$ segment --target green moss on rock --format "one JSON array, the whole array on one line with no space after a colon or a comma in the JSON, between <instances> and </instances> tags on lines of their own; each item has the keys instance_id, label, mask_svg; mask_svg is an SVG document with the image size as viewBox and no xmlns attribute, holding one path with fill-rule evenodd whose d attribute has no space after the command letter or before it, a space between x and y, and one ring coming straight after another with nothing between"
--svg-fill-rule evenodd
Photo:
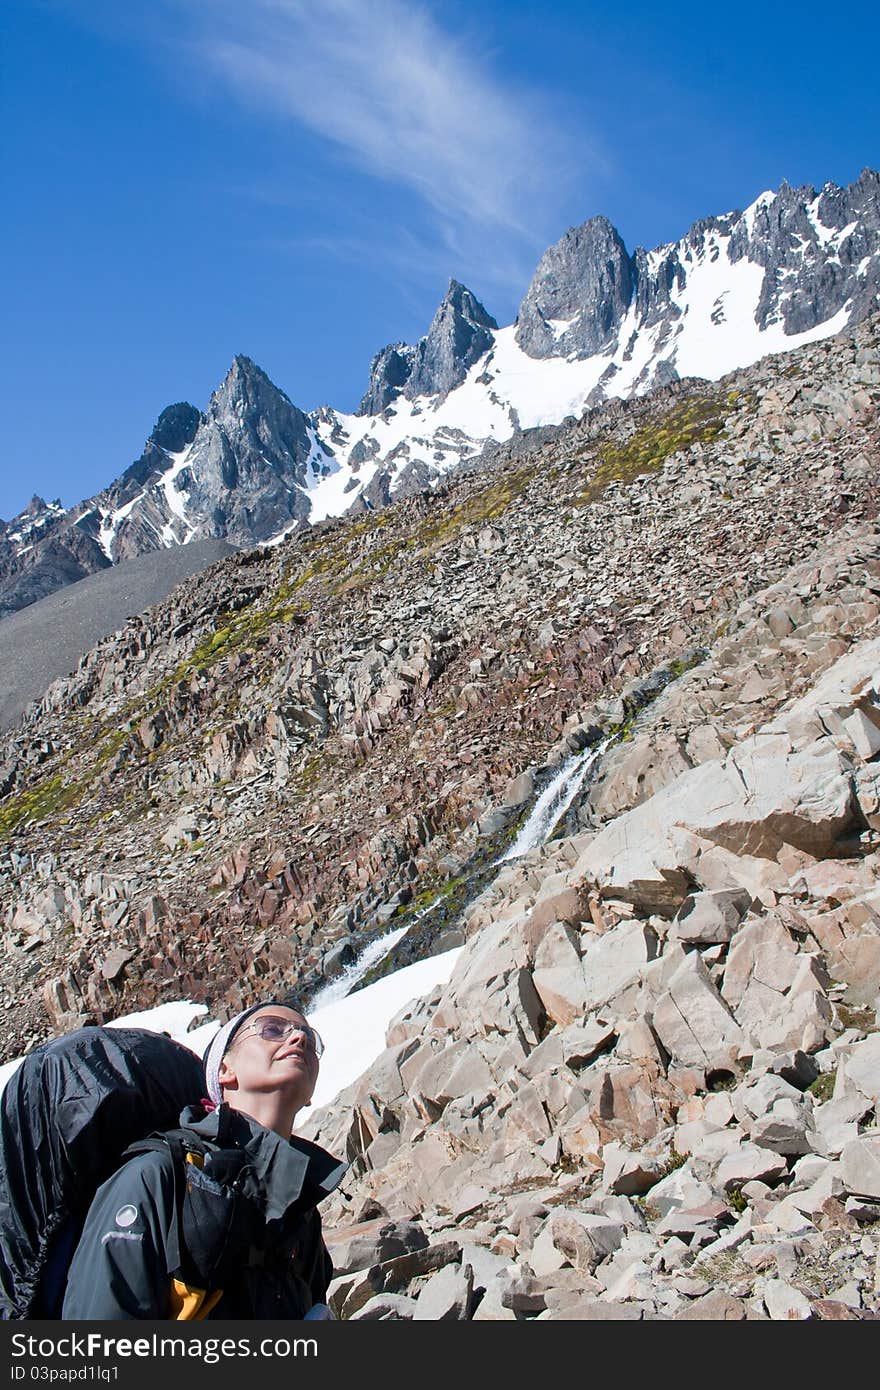
<instances>
[{"instance_id":1,"label":"green moss on rock","mask_svg":"<svg viewBox=\"0 0 880 1390\"><path fill-rule=\"evenodd\" d=\"M666 459L698 443L707 443L718 435L724 428L728 403L715 394L679 401L660 419L643 424L626 440L620 443L604 442L589 457L595 468L588 482L575 499L575 505L586 505L598 499L612 482L631 482L641 475L659 472Z\"/></svg>"},{"instance_id":2,"label":"green moss on rock","mask_svg":"<svg viewBox=\"0 0 880 1390\"><path fill-rule=\"evenodd\" d=\"M50 818L74 804L81 796L81 784L74 782L69 782L60 773L39 782L34 786L7 800L0 808L0 837L7 838L25 824L38 822Z\"/></svg>"}]
</instances>

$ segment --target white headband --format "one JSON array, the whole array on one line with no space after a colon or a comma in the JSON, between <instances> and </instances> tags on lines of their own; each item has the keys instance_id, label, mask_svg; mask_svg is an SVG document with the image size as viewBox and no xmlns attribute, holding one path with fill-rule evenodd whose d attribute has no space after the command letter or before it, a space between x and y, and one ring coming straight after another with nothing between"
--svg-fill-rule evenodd
<instances>
[{"instance_id":1,"label":"white headband","mask_svg":"<svg viewBox=\"0 0 880 1390\"><path fill-rule=\"evenodd\" d=\"M234 1035L245 1019L257 1010L268 1006L265 1002L259 1002L240 1012L220 1028L209 1043L203 1058L208 1098L216 1105L222 1104L222 1091L219 1081L219 1072L222 1060L230 1045Z\"/></svg>"}]
</instances>

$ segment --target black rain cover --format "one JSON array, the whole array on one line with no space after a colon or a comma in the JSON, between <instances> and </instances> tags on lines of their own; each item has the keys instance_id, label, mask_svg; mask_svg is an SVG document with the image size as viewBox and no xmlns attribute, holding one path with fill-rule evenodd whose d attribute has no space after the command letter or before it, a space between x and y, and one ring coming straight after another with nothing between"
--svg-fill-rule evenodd
<instances>
[{"instance_id":1,"label":"black rain cover","mask_svg":"<svg viewBox=\"0 0 880 1390\"><path fill-rule=\"evenodd\" d=\"M63 1292L63 1279L46 1265L69 1260L94 1192L118 1166L126 1146L153 1132L177 1126L182 1109L206 1094L202 1062L187 1048L167 1036L138 1029L87 1027L44 1045L29 1055L9 1080L0 1101L0 1320L59 1316L57 1300ZM55 1287L44 1288L45 1274Z\"/></svg>"}]
</instances>

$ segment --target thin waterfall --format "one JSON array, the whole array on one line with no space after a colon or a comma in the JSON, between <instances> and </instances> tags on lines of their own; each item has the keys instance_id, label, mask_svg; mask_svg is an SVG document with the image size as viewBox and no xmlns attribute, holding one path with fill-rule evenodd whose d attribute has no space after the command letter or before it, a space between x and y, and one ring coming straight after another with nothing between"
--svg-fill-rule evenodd
<instances>
[{"instance_id":1,"label":"thin waterfall","mask_svg":"<svg viewBox=\"0 0 880 1390\"><path fill-rule=\"evenodd\" d=\"M413 962L413 950L396 952L397 944L412 931L416 923L442 905L440 925L433 930L422 928L422 938L415 946L417 961L429 954L438 934L464 908L460 890L465 889L471 898L484 889L501 865L517 859L547 841L581 790L589 773L610 746L620 741L619 731L592 746L572 755L563 765L541 794L523 826L506 852L497 859L483 859L475 869L458 880L455 894L447 889L400 927L389 932L367 946L355 962L317 992L310 1004L310 1010L317 1010L347 997L373 967L390 955L391 973ZM688 669L707 654L701 650L682 669L656 671L630 698L627 714L634 717L659 694L684 669Z\"/></svg>"},{"instance_id":2,"label":"thin waterfall","mask_svg":"<svg viewBox=\"0 0 880 1390\"><path fill-rule=\"evenodd\" d=\"M526 822L507 852L494 862L496 866L520 857L547 839L578 793L590 769L604 752L611 740L607 739L601 743L574 755L567 761L541 794ZM348 996L370 969L384 959L421 918L430 913L441 899L442 894L408 921L406 925L392 930L368 944L354 962L319 990L309 1002L309 1012L313 1013Z\"/></svg>"},{"instance_id":3,"label":"thin waterfall","mask_svg":"<svg viewBox=\"0 0 880 1390\"><path fill-rule=\"evenodd\" d=\"M547 840L557 823L568 809L581 787L588 772L607 747L609 739L576 755L566 762L538 799L528 819L509 848L498 860L498 865L520 857Z\"/></svg>"},{"instance_id":4,"label":"thin waterfall","mask_svg":"<svg viewBox=\"0 0 880 1390\"><path fill-rule=\"evenodd\" d=\"M370 968L383 959L406 933L411 924L389 931L367 945L358 957L337 976L317 991L309 1003L310 1014L348 996L354 987Z\"/></svg>"}]
</instances>

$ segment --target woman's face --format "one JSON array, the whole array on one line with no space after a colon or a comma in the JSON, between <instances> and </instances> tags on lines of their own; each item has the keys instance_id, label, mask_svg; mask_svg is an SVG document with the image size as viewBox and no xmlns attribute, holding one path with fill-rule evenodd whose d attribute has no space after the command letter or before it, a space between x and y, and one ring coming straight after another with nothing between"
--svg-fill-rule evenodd
<instances>
[{"instance_id":1,"label":"woman's face","mask_svg":"<svg viewBox=\"0 0 880 1390\"><path fill-rule=\"evenodd\" d=\"M301 1106L309 1103L317 1081L319 1062L309 1034L295 1027L285 1036L277 1037L284 1022L306 1025L303 1016L295 1010L282 1005L272 1004L258 1010L245 1021L222 1060L219 1071L220 1086L239 1093L258 1094L281 1092ZM260 1023L269 1020L279 1020L279 1026L268 1030L276 1036L261 1036Z\"/></svg>"}]
</instances>

